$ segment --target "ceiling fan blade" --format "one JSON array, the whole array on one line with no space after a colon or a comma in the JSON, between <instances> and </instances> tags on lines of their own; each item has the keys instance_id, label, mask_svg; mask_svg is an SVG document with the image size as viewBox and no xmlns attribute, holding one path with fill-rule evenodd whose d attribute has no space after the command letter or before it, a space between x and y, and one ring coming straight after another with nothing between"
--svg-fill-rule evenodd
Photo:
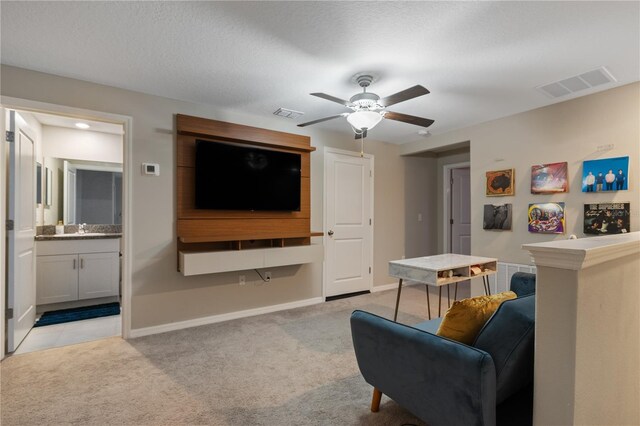
<instances>
[{"instance_id":1,"label":"ceiling fan blade","mask_svg":"<svg viewBox=\"0 0 640 426\"><path fill-rule=\"evenodd\" d=\"M323 118L304 123L299 124L296 126L300 127L304 127L322 122L330 120L348 115L348 113L342 113L344 114L340 114Z\"/></svg>"},{"instance_id":2,"label":"ceiling fan blade","mask_svg":"<svg viewBox=\"0 0 640 426\"><path fill-rule=\"evenodd\" d=\"M349 101L345 100L329 95L322 93L311 93L311 95L340 104L344 106L351 107L355 105Z\"/></svg>"},{"instance_id":3,"label":"ceiling fan blade","mask_svg":"<svg viewBox=\"0 0 640 426\"><path fill-rule=\"evenodd\" d=\"M420 85L417 85L412 87L381 99L379 102L382 105L386 107L414 98L424 95L429 94L429 90Z\"/></svg>"},{"instance_id":4,"label":"ceiling fan blade","mask_svg":"<svg viewBox=\"0 0 640 426\"><path fill-rule=\"evenodd\" d=\"M414 116L390 111L386 111L383 118L407 123L423 127L428 127L434 123L434 120Z\"/></svg>"}]
</instances>

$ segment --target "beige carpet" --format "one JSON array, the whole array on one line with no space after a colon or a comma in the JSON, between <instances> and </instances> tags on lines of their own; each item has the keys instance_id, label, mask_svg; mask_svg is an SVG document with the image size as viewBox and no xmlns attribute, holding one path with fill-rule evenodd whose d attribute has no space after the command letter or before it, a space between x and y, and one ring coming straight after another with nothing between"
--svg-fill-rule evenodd
<instances>
[{"instance_id":1,"label":"beige carpet","mask_svg":"<svg viewBox=\"0 0 640 426\"><path fill-rule=\"evenodd\" d=\"M395 301L395 290L334 301L308 307L129 340L114 338L9 357L1 363L0 422L3 426L57 424L105 425L109 424L144 425L200 424L213 425L423 425L420 421L385 396L379 413L370 413L369 408L372 389L359 374L351 342L349 315L356 308L391 318ZM426 318L426 298L423 285L403 288L399 322L413 324ZM432 311L437 308L437 297L431 297Z\"/></svg>"}]
</instances>

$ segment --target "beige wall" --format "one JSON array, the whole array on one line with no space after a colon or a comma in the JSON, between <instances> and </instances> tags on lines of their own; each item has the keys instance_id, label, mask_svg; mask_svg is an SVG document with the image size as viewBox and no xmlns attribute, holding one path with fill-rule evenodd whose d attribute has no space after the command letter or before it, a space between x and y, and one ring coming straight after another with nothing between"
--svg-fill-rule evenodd
<instances>
[{"instance_id":1,"label":"beige wall","mask_svg":"<svg viewBox=\"0 0 640 426\"><path fill-rule=\"evenodd\" d=\"M405 257L409 258L437 254L437 233L436 218L439 210L439 204L437 198L437 170L435 157L405 157L405 188L406 194L412 194L405 200Z\"/></svg>"},{"instance_id":2,"label":"beige wall","mask_svg":"<svg viewBox=\"0 0 640 426\"><path fill-rule=\"evenodd\" d=\"M129 116L133 117L132 200L132 225L125 232L132 232L132 328L137 329L231 312L318 297L322 295L322 264L312 264L274 269L272 282L267 285L256 285L260 280L254 272L246 271L248 286L238 286L239 272L189 277L184 277L176 271L175 202L175 114L179 113L311 136L311 142L317 149L311 156L312 187L311 191L312 231L322 231L323 163L323 147L328 146L359 152L359 144L353 139L323 131L319 127L304 129L297 128L294 122L274 116L268 112L259 117L209 106L168 99L2 65L1 88L3 96L12 97ZM394 282L387 275L387 260L402 258L405 248L404 234L405 224L404 202L405 160L399 156L399 147L366 138L365 151L375 156L374 229L374 285ZM141 162L160 163L160 177L142 176L139 171Z\"/></svg>"},{"instance_id":3,"label":"beige wall","mask_svg":"<svg viewBox=\"0 0 640 426\"><path fill-rule=\"evenodd\" d=\"M591 202L631 202L631 229L639 230L640 189L638 183L640 164L640 82L591 95L432 137L427 140L401 147L402 154L408 155L470 140L472 229L472 253L476 255L496 257L501 261L531 265L530 255L519 247L524 243L534 243L568 238L571 233L582 238L583 204ZM587 194L581 192L582 161L616 156L630 156L629 190L613 193ZM527 209L530 202L562 201L566 203L567 231L566 235L530 234L527 229ZM530 171L533 164L568 161L570 185L569 193L549 195L531 195L530 190ZM498 232L482 230L483 204L513 203L513 231ZM515 196L501 197L485 197L485 171L516 168L516 185ZM598 151L597 146L613 143L614 148L606 152Z\"/></svg>"},{"instance_id":4,"label":"beige wall","mask_svg":"<svg viewBox=\"0 0 640 426\"><path fill-rule=\"evenodd\" d=\"M121 163L123 162L123 136L87 130L80 130L46 125L42 126L43 134L43 156L74 160L82 160Z\"/></svg>"}]
</instances>

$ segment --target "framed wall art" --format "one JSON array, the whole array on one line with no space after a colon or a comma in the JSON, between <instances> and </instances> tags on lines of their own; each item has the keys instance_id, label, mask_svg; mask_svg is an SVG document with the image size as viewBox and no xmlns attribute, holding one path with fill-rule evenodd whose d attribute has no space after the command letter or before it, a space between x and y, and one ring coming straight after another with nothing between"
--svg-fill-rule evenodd
<instances>
[{"instance_id":1,"label":"framed wall art","mask_svg":"<svg viewBox=\"0 0 640 426\"><path fill-rule=\"evenodd\" d=\"M561 202L555 203L552 202L548 203L541 203L529 204L528 215L528 230L532 233L540 233L563 234L565 233L565 203Z\"/></svg>"},{"instance_id":2,"label":"framed wall art","mask_svg":"<svg viewBox=\"0 0 640 426\"><path fill-rule=\"evenodd\" d=\"M628 189L628 179L629 157L621 157L592 160L583 161L582 192L608 192Z\"/></svg>"},{"instance_id":3,"label":"framed wall art","mask_svg":"<svg viewBox=\"0 0 640 426\"><path fill-rule=\"evenodd\" d=\"M484 205L483 229L488 230L511 230L512 226L512 204L495 205L489 204Z\"/></svg>"},{"instance_id":4,"label":"framed wall art","mask_svg":"<svg viewBox=\"0 0 640 426\"><path fill-rule=\"evenodd\" d=\"M604 235L625 233L630 232L630 203L594 203L590 204L584 204L584 233L592 235Z\"/></svg>"},{"instance_id":5,"label":"framed wall art","mask_svg":"<svg viewBox=\"0 0 640 426\"><path fill-rule=\"evenodd\" d=\"M532 166L531 171L531 194L540 194L563 193L568 192L568 182L567 178L568 174L568 162L561 162L559 163L555 163L536 165Z\"/></svg>"},{"instance_id":6,"label":"framed wall art","mask_svg":"<svg viewBox=\"0 0 640 426\"><path fill-rule=\"evenodd\" d=\"M515 169L504 169L506 170L490 171L486 172L486 196L509 196L515 194L515 186L514 182L515 178Z\"/></svg>"}]
</instances>

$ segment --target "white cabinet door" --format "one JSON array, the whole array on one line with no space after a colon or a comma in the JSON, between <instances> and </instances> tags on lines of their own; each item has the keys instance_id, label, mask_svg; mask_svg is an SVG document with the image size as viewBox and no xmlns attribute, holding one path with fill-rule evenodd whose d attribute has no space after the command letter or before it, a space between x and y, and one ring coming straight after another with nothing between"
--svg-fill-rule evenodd
<instances>
[{"instance_id":1,"label":"white cabinet door","mask_svg":"<svg viewBox=\"0 0 640 426\"><path fill-rule=\"evenodd\" d=\"M54 255L50 256L36 256L37 284L37 305L69 301L78 299L78 255Z\"/></svg>"},{"instance_id":2,"label":"white cabinet door","mask_svg":"<svg viewBox=\"0 0 640 426\"><path fill-rule=\"evenodd\" d=\"M79 254L80 269L79 270L78 299L87 299L119 295L119 254L116 252L102 253Z\"/></svg>"}]
</instances>

